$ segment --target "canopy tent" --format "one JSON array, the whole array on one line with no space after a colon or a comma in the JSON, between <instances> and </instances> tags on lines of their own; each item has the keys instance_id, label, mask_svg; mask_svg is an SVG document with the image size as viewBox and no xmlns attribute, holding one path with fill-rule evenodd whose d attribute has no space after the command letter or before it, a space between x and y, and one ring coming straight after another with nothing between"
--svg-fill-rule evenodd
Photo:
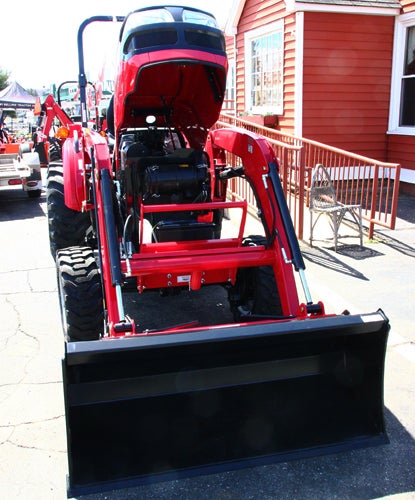
<instances>
[{"instance_id":1,"label":"canopy tent","mask_svg":"<svg viewBox=\"0 0 415 500\"><path fill-rule=\"evenodd\" d=\"M31 109L35 106L36 97L28 93L21 85L16 82L13 82L0 92L0 109L4 108L11 109Z\"/></svg>"}]
</instances>

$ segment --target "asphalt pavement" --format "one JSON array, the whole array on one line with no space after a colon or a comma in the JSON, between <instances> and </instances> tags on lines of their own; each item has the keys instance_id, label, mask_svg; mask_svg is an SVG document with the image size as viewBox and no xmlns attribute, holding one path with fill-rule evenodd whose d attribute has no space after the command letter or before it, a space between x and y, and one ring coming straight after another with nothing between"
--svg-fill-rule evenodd
<instances>
[{"instance_id":1,"label":"asphalt pavement","mask_svg":"<svg viewBox=\"0 0 415 500\"><path fill-rule=\"evenodd\" d=\"M324 301L327 312L340 313L347 308L351 313L371 312L381 308L389 318L391 327L386 358L384 395L386 424L390 443L383 446L193 478L177 480L83 497L90 500L141 499L218 499L222 500L269 499L375 499L380 498L415 499L415 332L412 326L415 292L415 198L402 196L399 203L399 216L395 230L377 229L373 240L364 239L364 247L359 247L354 228L342 227L343 241L336 254L323 221L317 234L322 238L311 247L305 240L301 245L306 264L306 275L313 301ZM66 498L67 459L61 369L60 363L63 352L54 264L49 254L45 197L31 201L19 190L0 191L0 494L0 499L61 500Z\"/></svg>"}]
</instances>

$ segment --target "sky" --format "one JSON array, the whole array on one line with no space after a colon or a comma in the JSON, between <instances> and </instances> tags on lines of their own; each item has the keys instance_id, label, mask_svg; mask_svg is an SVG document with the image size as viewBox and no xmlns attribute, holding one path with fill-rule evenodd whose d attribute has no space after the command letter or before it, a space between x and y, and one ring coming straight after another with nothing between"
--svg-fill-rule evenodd
<instances>
[{"instance_id":1,"label":"sky","mask_svg":"<svg viewBox=\"0 0 415 500\"><path fill-rule=\"evenodd\" d=\"M2 1L1 18L2 50L0 54L0 69L10 74L8 79L9 83L16 81L26 89L36 89L49 88L52 83L59 84L65 81L78 79L78 62L77 37L80 24L90 17L100 15L122 16L133 10L150 5L180 5L197 7L214 14L220 25L224 27L232 8L233 0L170 0L166 2L159 0L76 0L60 4L54 0L40 0L36 2L22 2L18 0ZM111 74L117 51L117 35L121 23L93 23L84 30L83 42L84 46L85 68L90 81L95 81L100 70L105 66L106 75Z\"/></svg>"}]
</instances>

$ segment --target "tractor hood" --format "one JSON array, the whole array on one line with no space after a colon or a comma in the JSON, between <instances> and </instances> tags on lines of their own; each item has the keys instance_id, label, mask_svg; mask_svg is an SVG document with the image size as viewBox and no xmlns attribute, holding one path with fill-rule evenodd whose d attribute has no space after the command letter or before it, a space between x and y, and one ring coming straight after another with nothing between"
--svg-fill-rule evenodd
<instances>
[{"instance_id":1,"label":"tractor hood","mask_svg":"<svg viewBox=\"0 0 415 500\"><path fill-rule=\"evenodd\" d=\"M120 40L120 60L115 84L114 99L114 122L116 135L126 129L146 126L148 116L155 116L155 126L167 126L182 130L194 148L205 142L208 129L217 121L223 102L226 83L227 63L223 34L210 14L194 9L179 7L158 7L135 11L127 17L121 29Z\"/></svg>"}]
</instances>

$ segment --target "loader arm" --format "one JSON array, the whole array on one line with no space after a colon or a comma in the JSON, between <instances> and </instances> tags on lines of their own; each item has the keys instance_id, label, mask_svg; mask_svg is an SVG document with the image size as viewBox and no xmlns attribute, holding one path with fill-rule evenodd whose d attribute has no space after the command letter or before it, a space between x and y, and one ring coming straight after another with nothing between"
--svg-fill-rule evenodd
<instances>
[{"instance_id":1,"label":"loader arm","mask_svg":"<svg viewBox=\"0 0 415 500\"><path fill-rule=\"evenodd\" d=\"M65 127L69 127L73 122L63 109L59 105L54 99L53 95L49 94L44 101L41 108L41 112L38 119L40 125L42 129L43 136L46 140L52 128L53 123L55 119L58 119L61 125Z\"/></svg>"},{"instance_id":2,"label":"loader arm","mask_svg":"<svg viewBox=\"0 0 415 500\"><path fill-rule=\"evenodd\" d=\"M284 310L287 315L298 315L308 309L314 313L322 313L322 305L313 306L304 275L305 265L285 199L278 174L278 161L270 145L264 137L246 130L233 127L234 128L217 129L210 132L206 148L214 163L220 164L223 159L223 150L241 158L242 167L239 166L237 175L243 176L248 182L253 190L258 204L261 218L268 240L268 246L276 252L274 264L277 282L281 283L280 292ZM307 304L299 306L294 276L292 270L292 266L299 271L306 297Z\"/></svg>"},{"instance_id":3,"label":"loader arm","mask_svg":"<svg viewBox=\"0 0 415 500\"><path fill-rule=\"evenodd\" d=\"M221 148L241 158L243 165L243 174L258 195L257 197L261 202L260 212L265 221L265 228L269 236L273 238L278 235L285 247L290 249L289 257L296 269L305 269L305 265L285 199L278 176L278 161L268 141L262 136L246 130L234 128L216 129L210 133L208 147L213 158L223 156L218 154L217 148ZM274 210L276 205L279 211ZM262 201L268 199L268 203Z\"/></svg>"}]
</instances>

